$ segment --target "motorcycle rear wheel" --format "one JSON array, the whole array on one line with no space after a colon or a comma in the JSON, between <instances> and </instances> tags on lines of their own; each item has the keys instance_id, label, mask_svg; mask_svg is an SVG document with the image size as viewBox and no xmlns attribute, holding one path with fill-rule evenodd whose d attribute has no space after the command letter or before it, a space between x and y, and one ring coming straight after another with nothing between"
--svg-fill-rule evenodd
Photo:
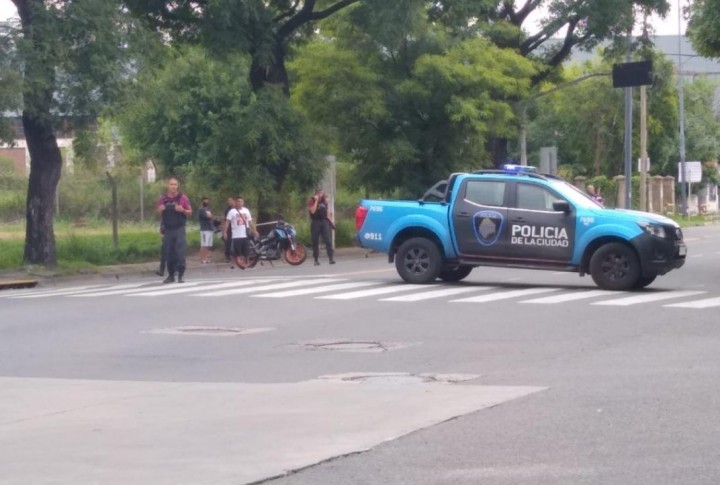
<instances>
[{"instance_id":1,"label":"motorcycle rear wheel","mask_svg":"<svg viewBox=\"0 0 720 485\"><path fill-rule=\"evenodd\" d=\"M287 263L291 265L300 265L306 260L307 256L307 251L305 246L300 243L296 243L296 247L294 251L290 248L286 249L284 252L284 258Z\"/></svg>"}]
</instances>

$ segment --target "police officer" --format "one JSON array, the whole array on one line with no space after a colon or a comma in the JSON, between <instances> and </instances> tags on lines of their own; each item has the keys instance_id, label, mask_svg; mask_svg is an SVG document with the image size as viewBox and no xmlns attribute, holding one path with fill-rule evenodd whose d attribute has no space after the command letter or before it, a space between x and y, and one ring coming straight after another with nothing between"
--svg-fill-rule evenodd
<instances>
[{"instance_id":1,"label":"police officer","mask_svg":"<svg viewBox=\"0 0 720 485\"><path fill-rule=\"evenodd\" d=\"M328 202L321 186L317 186L314 194L308 201L307 206L311 221L310 227L314 262L314 265L319 265L319 241L321 236L326 247L330 265L335 263L333 256L334 252L332 247L331 230L335 228L329 218L328 207Z\"/></svg>"},{"instance_id":2,"label":"police officer","mask_svg":"<svg viewBox=\"0 0 720 485\"><path fill-rule=\"evenodd\" d=\"M161 216L164 230L163 245L163 251L167 260L168 276L162 283L171 283L175 281L175 275L177 272L179 283L184 283L183 277L185 272L185 256L187 245L185 228L187 219L193 213L188 197L180 192L178 179L170 176L167 180L167 192L157 199L156 210Z\"/></svg>"}]
</instances>

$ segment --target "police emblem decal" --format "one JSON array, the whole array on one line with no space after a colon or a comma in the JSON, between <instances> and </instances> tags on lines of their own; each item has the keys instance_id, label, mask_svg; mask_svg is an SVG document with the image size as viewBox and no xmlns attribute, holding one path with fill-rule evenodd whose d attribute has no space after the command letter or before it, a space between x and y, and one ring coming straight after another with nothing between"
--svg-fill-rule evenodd
<instances>
[{"instance_id":1,"label":"police emblem decal","mask_svg":"<svg viewBox=\"0 0 720 485\"><path fill-rule=\"evenodd\" d=\"M496 243L502 231L504 222L504 218L501 213L494 211L480 211L473 216L473 224L476 237L480 244L486 246L491 246Z\"/></svg>"}]
</instances>

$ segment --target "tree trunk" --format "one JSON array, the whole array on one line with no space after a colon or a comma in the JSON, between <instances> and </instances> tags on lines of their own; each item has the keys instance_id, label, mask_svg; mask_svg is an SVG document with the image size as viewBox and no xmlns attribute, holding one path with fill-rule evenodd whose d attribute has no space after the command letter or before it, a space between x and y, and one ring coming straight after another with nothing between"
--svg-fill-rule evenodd
<instances>
[{"instance_id":1,"label":"tree trunk","mask_svg":"<svg viewBox=\"0 0 720 485\"><path fill-rule=\"evenodd\" d=\"M284 94L289 97L289 79L285 64L285 51L286 47L283 41L278 39L273 50L273 59L266 63L260 63L255 55L253 58L250 73L250 79L253 91L257 92L267 84L272 84L281 85Z\"/></svg>"},{"instance_id":2,"label":"tree trunk","mask_svg":"<svg viewBox=\"0 0 720 485\"><path fill-rule=\"evenodd\" d=\"M61 174L62 158L53 129L49 114L41 119L24 111L23 116L23 125L27 144L30 155L30 171L26 207L26 235L24 253L24 264L35 264L53 268L57 262L53 223L53 218L57 187Z\"/></svg>"},{"instance_id":3,"label":"tree trunk","mask_svg":"<svg viewBox=\"0 0 720 485\"><path fill-rule=\"evenodd\" d=\"M602 149L601 128L597 127L595 131L595 142L594 165L594 176L601 176L601 159Z\"/></svg>"},{"instance_id":4,"label":"tree trunk","mask_svg":"<svg viewBox=\"0 0 720 485\"><path fill-rule=\"evenodd\" d=\"M487 150L490 155L495 168L501 169L504 164L508 162L508 139L504 138L495 137L488 140L487 145Z\"/></svg>"}]
</instances>

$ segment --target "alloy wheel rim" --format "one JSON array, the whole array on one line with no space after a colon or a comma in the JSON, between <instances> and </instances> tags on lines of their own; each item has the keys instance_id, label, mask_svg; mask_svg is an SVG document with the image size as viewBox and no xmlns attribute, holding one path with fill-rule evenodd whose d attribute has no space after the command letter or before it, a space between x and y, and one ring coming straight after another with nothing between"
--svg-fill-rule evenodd
<instances>
[{"instance_id":1,"label":"alloy wheel rim","mask_svg":"<svg viewBox=\"0 0 720 485\"><path fill-rule=\"evenodd\" d=\"M408 271L414 274L421 274L427 271L430 265L430 258L427 252L419 248L415 248L407 252L405 259L405 266Z\"/></svg>"}]
</instances>

